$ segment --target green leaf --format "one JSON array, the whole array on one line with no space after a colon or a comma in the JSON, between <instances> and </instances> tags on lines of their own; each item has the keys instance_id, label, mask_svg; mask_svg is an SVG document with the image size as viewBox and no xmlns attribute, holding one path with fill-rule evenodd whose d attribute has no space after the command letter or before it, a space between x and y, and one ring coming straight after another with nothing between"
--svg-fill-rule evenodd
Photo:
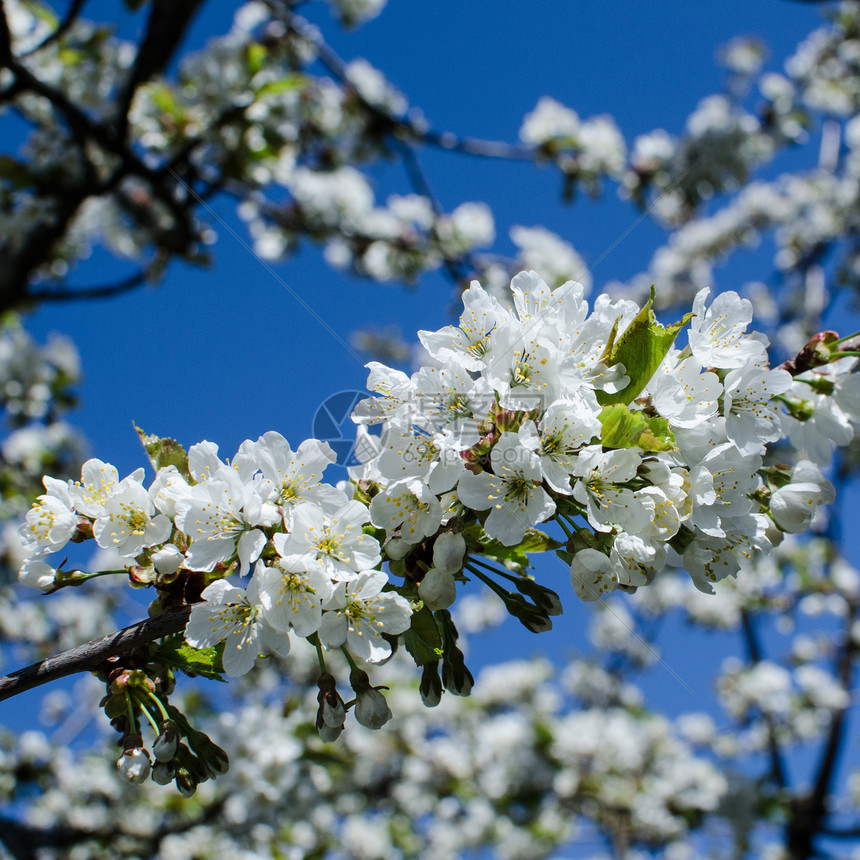
<instances>
[{"instance_id":1,"label":"green leaf","mask_svg":"<svg viewBox=\"0 0 860 860\"><path fill-rule=\"evenodd\" d=\"M135 429L138 434L153 467L156 471L167 466L173 465L189 481L191 477L188 467L188 457L183 445L168 437L160 438L153 434L146 434L141 428L134 424Z\"/></svg>"},{"instance_id":2,"label":"green leaf","mask_svg":"<svg viewBox=\"0 0 860 860\"><path fill-rule=\"evenodd\" d=\"M609 367L622 363L630 380L625 388L613 394L602 391L596 391L598 402L604 406L617 403L629 404L638 396L659 367L680 331L692 317L692 313L688 313L679 321L667 327L658 322L653 312L655 289L652 284L650 298L628 327L612 347L606 360Z\"/></svg>"},{"instance_id":3,"label":"green leaf","mask_svg":"<svg viewBox=\"0 0 860 860\"><path fill-rule=\"evenodd\" d=\"M267 48L263 45L254 41L247 46L247 59L249 72L253 75L260 71L266 61L268 54Z\"/></svg>"},{"instance_id":4,"label":"green leaf","mask_svg":"<svg viewBox=\"0 0 860 860\"><path fill-rule=\"evenodd\" d=\"M190 646L181 634L172 637L163 642L154 653L152 659L179 670L190 676L199 676L214 680L226 681L223 677L224 671L222 663L222 657L224 646L223 642L212 648L199 649Z\"/></svg>"},{"instance_id":5,"label":"green leaf","mask_svg":"<svg viewBox=\"0 0 860 860\"><path fill-rule=\"evenodd\" d=\"M272 96L276 96L282 93L303 88L307 85L308 80L304 75L298 74L292 74L278 80L268 82L264 84L257 90L256 97L261 98Z\"/></svg>"},{"instance_id":6,"label":"green leaf","mask_svg":"<svg viewBox=\"0 0 860 860\"><path fill-rule=\"evenodd\" d=\"M145 84L143 88L151 98L156 107L163 113L175 118L179 116L182 111L177 102L172 88L163 82L154 82Z\"/></svg>"},{"instance_id":7,"label":"green leaf","mask_svg":"<svg viewBox=\"0 0 860 860\"><path fill-rule=\"evenodd\" d=\"M675 439L669 428L668 421L660 416L650 416L640 411L631 411L622 403L604 407L599 417L602 426L601 441L604 447L617 449L637 447L649 452L676 450Z\"/></svg>"},{"instance_id":8,"label":"green leaf","mask_svg":"<svg viewBox=\"0 0 860 860\"><path fill-rule=\"evenodd\" d=\"M433 613L424 606L420 611L413 613L411 625L404 635L404 645L415 661L416 665L421 666L434 661L438 661L442 653L442 640Z\"/></svg>"},{"instance_id":9,"label":"green leaf","mask_svg":"<svg viewBox=\"0 0 860 860\"><path fill-rule=\"evenodd\" d=\"M558 548L564 544L550 537L537 529L529 528L521 542L515 547L525 553L532 553L550 551Z\"/></svg>"},{"instance_id":10,"label":"green leaf","mask_svg":"<svg viewBox=\"0 0 860 860\"><path fill-rule=\"evenodd\" d=\"M486 556L526 567L530 565L528 557L530 553L542 552L556 549L563 545L537 529L528 529L522 541L514 546L506 546L497 540L489 538L483 530L479 527L473 536L480 545L479 552Z\"/></svg>"}]
</instances>

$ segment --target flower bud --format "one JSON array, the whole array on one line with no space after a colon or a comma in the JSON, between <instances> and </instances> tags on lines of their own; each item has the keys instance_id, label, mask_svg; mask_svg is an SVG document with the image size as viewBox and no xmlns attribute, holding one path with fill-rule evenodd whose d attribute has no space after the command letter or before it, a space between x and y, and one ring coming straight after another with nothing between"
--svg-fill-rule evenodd
<instances>
[{"instance_id":1,"label":"flower bud","mask_svg":"<svg viewBox=\"0 0 860 860\"><path fill-rule=\"evenodd\" d=\"M37 559L28 559L23 564L18 573L18 579L23 585L44 590L52 589L55 584L55 580L57 572L51 565Z\"/></svg>"},{"instance_id":2,"label":"flower bud","mask_svg":"<svg viewBox=\"0 0 860 860\"><path fill-rule=\"evenodd\" d=\"M134 784L139 784L145 781L149 775L151 767L151 762L148 752L141 747L126 748L117 762L117 766L124 778Z\"/></svg>"},{"instance_id":3,"label":"flower bud","mask_svg":"<svg viewBox=\"0 0 860 860\"><path fill-rule=\"evenodd\" d=\"M446 690L458 696L469 696L475 681L465 664L462 652L455 646L449 646L443 659L442 666L442 682Z\"/></svg>"},{"instance_id":4,"label":"flower bud","mask_svg":"<svg viewBox=\"0 0 860 860\"><path fill-rule=\"evenodd\" d=\"M404 558L415 547L404 540L399 538L392 538L386 542L384 549L387 558L395 561Z\"/></svg>"},{"instance_id":5,"label":"flower bud","mask_svg":"<svg viewBox=\"0 0 860 860\"><path fill-rule=\"evenodd\" d=\"M199 782L225 774L229 769L229 758L226 752L211 740L208 735L202 732L190 731L187 736L189 745L196 755L196 758L190 754L182 758L183 764L197 777Z\"/></svg>"},{"instance_id":6,"label":"flower bud","mask_svg":"<svg viewBox=\"0 0 860 860\"><path fill-rule=\"evenodd\" d=\"M151 776L153 781L159 785L166 785L174 779L175 773L175 768L172 762L162 761L157 761L153 764Z\"/></svg>"},{"instance_id":7,"label":"flower bud","mask_svg":"<svg viewBox=\"0 0 860 860\"><path fill-rule=\"evenodd\" d=\"M335 678L327 672L322 674L318 680L320 691L318 695L319 708L316 717L316 726L323 740L328 741L336 739L342 731L346 715L345 703L337 692Z\"/></svg>"},{"instance_id":8,"label":"flower bud","mask_svg":"<svg viewBox=\"0 0 860 860\"><path fill-rule=\"evenodd\" d=\"M424 665L419 690L423 703L427 707L435 707L440 703L443 690L438 668L438 661L433 661Z\"/></svg>"},{"instance_id":9,"label":"flower bud","mask_svg":"<svg viewBox=\"0 0 860 860\"><path fill-rule=\"evenodd\" d=\"M164 720L161 725L161 732L153 744L152 751L155 758L158 762L168 762L174 760L178 748L179 732L177 725L173 720Z\"/></svg>"},{"instance_id":10,"label":"flower bud","mask_svg":"<svg viewBox=\"0 0 860 860\"><path fill-rule=\"evenodd\" d=\"M439 535L433 544L433 567L451 573L456 573L462 569L466 548L466 543L463 535L448 531Z\"/></svg>"},{"instance_id":11,"label":"flower bud","mask_svg":"<svg viewBox=\"0 0 860 860\"><path fill-rule=\"evenodd\" d=\"M456 597L456 585L453 573L433 567L427 572L418 586L418 594L430 610L447 609L454 601Z\"/></svg>"},{"instance_id":12,"label":"flower bud","mask_svg":"<svg viewBox=\"0 0 860 860\"><path fill-rule=\"evenodd\" d=\"M356 694L355 715L360 724L371 729L379 729L391 719L392 715L385 698L378 688L371 686L367 675L363 670L355 669L350 673L350 683Z\"/></svg>"},{"instance_id":13,"label":"flower bud","mask_svg":"<svg viewBox=\"0 0 860 860\"><path fill-rule=\"evenodd\" d=\"M775 522L784 532L801 533L808 528L816 512L818 506L832 503L835 497L835 491L832 483L825 478L820 468L809 460L800 460L795 468L791 481L773 492L770 501L770 512Z\"/></svg>"},{"instance_id":14,"label":"flower bud","mask_svg":"<svg viewBox=\"0 0 860 860\"><path fill-rule=\"evenodd\" d=\"M184 554L173 543L168 543L152 555L152 562L157 572L162 576L172 576L179 568L185 560Z\"/></svg>"},{"instance_id":15,"label":"flower bud","mask_svg":"<svg viewBox=\"0 0 860 860\"><path fill-rule=\"evenodd\" d=\"M190 773L184 768L180 768L175 775L175 784L180 793L185 797L191 797L196 791L198 784Z\"/></svg>"},{"instance_id":16,"label":"flower bud","mask_svg":"<svg viewBox=\"0 0 860 860\"><path fill-rule=\"evenodd\" d=\"M320 737L324 742L328 743L336 741L344 730L343 726L332 727L320 722L319 716L318 715L316 726Z\"/></svg>"}]
</instances>

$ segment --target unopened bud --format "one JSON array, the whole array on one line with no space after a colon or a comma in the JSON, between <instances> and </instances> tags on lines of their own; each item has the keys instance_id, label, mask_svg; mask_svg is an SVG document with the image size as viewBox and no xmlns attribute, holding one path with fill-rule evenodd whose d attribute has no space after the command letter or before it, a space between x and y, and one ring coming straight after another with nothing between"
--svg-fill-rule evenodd
<instances>
[{"instance_id":1,"label":"unopened bud","mask_svg":"<svg viewBox=\"0 0 860 860\"><path fill-rule=\"evenodd\" d=\"M395 561L404 558L414 548L414 544L410 544L404 540L399 538L393 538L386 542L384 549L387 558Z\"/></svg>"},{"instance_id":2,"label":"unopened bud","mask_svg":"<svg viewBox=\"0 0 860 860\"><path fill-rule=\"evenodd\" d=\"M337 692L335 678L327 672L322 674L318 680L319 691L318 698L319 706L316 718L316 726L323 740L333 740L337 738L343 729L346 713L345 704Z\"/></svg>"},{"instance_id":3,"label":"unopened bud","mask_svg":"<svg viewBox=\"0 0 860 860\"><path fill-rule=\"evenodd\" d=\"M155 759L159 762L167 762L171 761L175 758L178 747L179 737L179 731L175 722L169 719L162 722L161 727L161 732L154 743L152 749Z\"/></svg>"},{"instance_id":4,"label":"unopened bud","mask_svg":"<svg viewBox=\"0 0 860 860\"><path fill-rule=\"evenodd\" d=\"M435 707L440 703L443 691L442 683L439 676L438 665L438 661L433 661L424 665L419 690L423 703L427 707Z\"/></svg>"},{"instance_id":5,"label":"unopened bud","mask_svg":"<svg viewBox=\"0 0 860 860\"><path fill-rule=\"evenodd\" d=\"M433 547L433 567L442 570L452 573L456 573L462 569L466 548L465 536L449 531L445 531L436 538Z\"/></svg>"},{"instance_id":6,"label":"unopened bud","mask_svg":"<svg viewBox=\"0 0 860 860\"><path fill-rule=\"evenodd\" d=\"M391 719L392 715L385 698L378 688L372 686L367 675L363 670L355 669L350 673L350 683L356 694L355 715L360 724L371 729L379 729Z\"/></svg>"},{"instance_id":7,"label":"unopened bud","mask_svg":"<svg viewBox=\"0 0 860 860\"><path fill-rule=\"evenodd\" d=\"M174 574L185 560L184 554L174 544L170 543L165 545L152 555L152 562L155 569L161 577L168 577Z\"/></svg>"},{"instance_id":8,"label":"unopened bud","mask_svg":"<svg viewBox=\"0 0 860 860\"><path fill-rule=\"evenodd\" d=\"M152 767L152 771L151 776L153 781L160 785L166 785L174 779L175 773L175 768L172 762L162 761L156 761Z\"/></svg>"},{"instance_id":9,"label":"unopened bud","mask_svg":"<svg viewBox=\"0 0 860 860\"><path fill-rule=\"evenodd\" d=\"M447 609L454 601L456 597L456 585L453 573L433 567L427 572L418 586L418 594L430 610L436 610Z\"/></svg>"},{"instance_id":10,"label":"unopened bud","mask_svg":"<svg viewBox=\"0 0 860 860\"><path fill-rule=\"evenodd\" d=\"M175 775L175 784L180 793L185 797L191 797L196 791L198 784L186 768L180 768Z\"/></svg>"},{"instance_id":11,"label":"unopened bud","mask_svg":"<svg viewBox=\"0 0 860 860\"><path fill-rule=\"evenodd\" d=\"M128 781L134 784L139 784L145 781L149 775L151 767L151 763L149 755L147 751L141 747L126 749L117 761L117 767L124 778Z\"/></svg>"}]
</instances>

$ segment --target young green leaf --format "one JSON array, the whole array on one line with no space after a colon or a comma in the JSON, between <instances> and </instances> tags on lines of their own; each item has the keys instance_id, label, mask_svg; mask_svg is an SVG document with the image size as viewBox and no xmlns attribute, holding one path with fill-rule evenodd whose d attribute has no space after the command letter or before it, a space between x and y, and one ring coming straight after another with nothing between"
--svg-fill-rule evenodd
<instances>
[{"instance_id":1,"label":"young green leaf","mask_svg":"<svg viewBox=\"0 0 860 860\"><path fill-rule=\"evenodd\" d=\"M188 457L183 445L168 437L160 438L153 434L146 434L141 428L133 424L145 449L153 468L157 471L162 468L173 464L184 478L191 480L188 465Z\"/></svg>"},{"instance_id":2,"label":"young green leaf","mask_svg":"<svg viewBox=\"0 0 860 860\"><path fill-rule=\"evenodd\" d=\"M612 404L629 404L638 396L659 367L680 331L692 317L692 313L688 313L679 321L667 327L658 322L653 312L655 290L652 284L650 298L627 328L613 345L606 360L607 366L623 365L630 380L627 386L616 393L596 392L598 402L605 406Z\"/></svg>"},{"instance_id":3,"label":"young green leaf","mask_svg":"<svg viewBox=\"0 0 860 860\"><path fill-rule=\"evenodd\" d=\"M198 675L207 679L225 681L223 677L224 671L222 663L223 641L214 647L201 649L195 648L189 645L181 634L163 641L152 656L153 662L159 662L192 676Z\"/></svg>"},{"instance_id":4,"label":"young green leaf","mask_svg":"<svg viewBox=\"0 0 860 860\"><path fill-rule=\"evenodd\" d=\"M648 452L675 450L675 441L667 420L658 416L651 416L639 411L631 411L623 403L604 407L599 417L602 426L601 441L604 447L613 449L637 447Z\"/></svg>"}]
</instances>

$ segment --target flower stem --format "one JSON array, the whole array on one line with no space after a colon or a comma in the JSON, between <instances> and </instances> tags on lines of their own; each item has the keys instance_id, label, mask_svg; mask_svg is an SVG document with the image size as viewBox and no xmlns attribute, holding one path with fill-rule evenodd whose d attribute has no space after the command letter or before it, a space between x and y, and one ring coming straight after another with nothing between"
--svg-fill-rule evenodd
<instances>
[{"instance_id":1,"label":"flower stem","mask_svg":"<svg viewBox=\"0 0 860 860\"><path fill-rule=\"evenodd\" d=\"M519 578L478 559L473 557L470 561L470 564L475 564L479 565L486 570L496 575L507 579L512 582L516 582Z\"/></svg>"},{"instance_id":2,"label":"flower stem","mask_svg":"<svg viewBox=\"0 0 860 860\"><path fill-rule=\"evenodd\" d=\"M565 535L568 541L573 535L572 530L568 526L563 515L559 513L554 519L558 523Z\"/></svg>"},{"instance_id":3,"label":"flower stem","mask_svg":"<svg viewBox=\"0 0 860 860\"><path fill-rule=\"evenodd\" d=\"M140 703L141 707L140 708L141 711L146 717L154 731L157 736L162 732L158 724L153 717L149 710L142 701Z\"/></svg>"},{"instance_id":4,"label":"flower stem","mask_svg":"<svg viewBox=\"0 0 860 860\"><path fill-rule=\"evenodd\" d=\"M162 720L166 720L171 719L163 704L161 700L154 692L150 691L149 695L151 700L155 703L160 713Z\"/></svg>"},{"instance_id":5,"label":"flower stem","mask_svg":"<svg viewBox=\"0 0 860 860\"><path fill-rule=\"evenodd\" d=\"M850 340L854 338L860 337L860 330L853 333L840 338L836 342L835 340L835 345L838 345L846 341Z\"/></svg>"},{"instance_id":6,"label":"flower stem","mask_svg":"<svg viewBox=\"0 0 860 860\"><path fill-rule=\"evenodd\" d=\"M322 673L326 673L327 669L322 647L319 639L317 633L313 633L312 635L307 637L307 639L316 649L319 667Z\"/></svg>"},{"instance_id":7,"label":"flower stem","mask_svg":"<svg viewBox=\"0 0 860 860\"><path fill-rule=\"evenodd\" d=\"M349 665L351 672L358 668L352 656L346 647L342 645L340 648L341 651L344 655Z\"/></svg>"},{"instance_id":8,"label":"flower stem","mask_svg":"<svg viewBox=\"0 0 860 860\"><path fill-rule=\"evenodd\" d=\"M125 693L129 723L129 732L132 733L139 734L139 724L135 715L131 696L126 688Z\"/></svg>"},{"instance_id":9,"label":"flower stem","mask_svg":"<svg viewBox=\"0 0 860 860\"><path fill-rule=\"evenodd\" d=\"M504 600L506 596L511 595L508 591L487 576L477 568L467 565L466 569L467 569L474 575L487 585L491 590Z\"/></svg>"}]
</instances>

